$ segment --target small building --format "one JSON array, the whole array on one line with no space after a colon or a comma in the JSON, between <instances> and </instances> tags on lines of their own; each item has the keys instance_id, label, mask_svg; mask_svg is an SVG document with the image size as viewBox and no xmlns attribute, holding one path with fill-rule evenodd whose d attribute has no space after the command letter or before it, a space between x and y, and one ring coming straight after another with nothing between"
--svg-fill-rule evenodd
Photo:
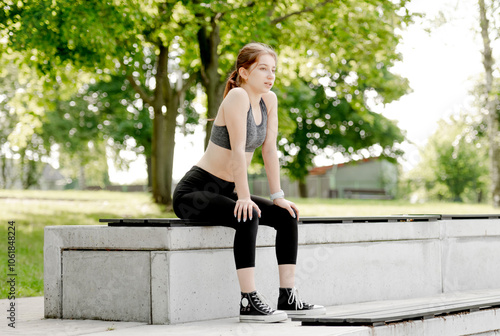
<instances>
[{"instance_id":1,"label":"small building","mask_svg":"<svg viewBox=\"0 0 500 336\"><path fill-rule=\"evenodd\" d=\"M51 165L47 163L44 166L39 180L38 181L39 189L44 190L63 190L65 185L68 183L67 179L61 174L59 170L56 169Z\"/></svg>"},{"instance_id":2,"label":"small building","mask_svg":"<svg viewBox=\"0 0 500 336\"><path fill-rule=\"evenodd\" d=\"M398 182L398 169L396 164L390 162L386 159L377 157L378 158L371 158L334 165L311 168L306 180L307 185L308 197L315 198L342 198L387 199L394 198L396 194ZM250 178L250 189L253 194L267 196L269 193L266 176ZM288 197L299 197L299 193L298 182L291 182L287 177L283 176L281 182L282 187Z\"/></svg>"},{"instance_id":3,"label":"small building","mask_svg":"<svg viewBox=\"0 0 500 336\"><path fill-rule=\"evenodd\" d=\"M68 183L68 179L62 175L60 171L48 163L43 163L43 168L35 184L28 189L45 190L63 190ZM23 189L23 184L21 180L21 170L19 160L7 159L3 162L4 166L0 167L1 174L0 175L0 187L4 189Z\"/></svg>"},{"instance_id":4,"label":"small building","mask_svg":"<svg viewBox=\"0 0 500 336\"><path fill-rule=\"evenodd\" d=\"M357 161L353 161L342 164L312 168L307 179L308 191L308 197L333 198L392 198L396 195L398 180L398 170L397 165L383 158L370 158Z\"/></svg>"}]
</instances>

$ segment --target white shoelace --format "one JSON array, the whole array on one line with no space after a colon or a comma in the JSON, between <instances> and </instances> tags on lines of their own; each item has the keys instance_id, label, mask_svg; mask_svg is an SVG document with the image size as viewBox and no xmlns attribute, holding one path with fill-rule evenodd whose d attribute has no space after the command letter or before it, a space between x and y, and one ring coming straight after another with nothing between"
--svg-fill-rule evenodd
<instances>
[{"instance_id":1,"label":"white shoelace","mask_svg":"<svg viewBox=\"0 0 500 336\"><path fill-rule=\"evenodd\" d=\"M268 312L272 312L273 310L269 304L267 299L266 299L264 295L257 291L255 295L259 302L258 301L259 308L260 308Z\"/></svg>"},{"instance_id":2,"label":"white shoelace","mask_svg":"<svg viewBox=\"0 0 500 336\"><path fill-rule=\"evenodd\" d=\"M295 309L301 309L303 308L303 304L299 296L298 289L295 287L294 286L291 290L288 300L288 304L292 304L295 300Z\"/></svg>"}]
</instances>

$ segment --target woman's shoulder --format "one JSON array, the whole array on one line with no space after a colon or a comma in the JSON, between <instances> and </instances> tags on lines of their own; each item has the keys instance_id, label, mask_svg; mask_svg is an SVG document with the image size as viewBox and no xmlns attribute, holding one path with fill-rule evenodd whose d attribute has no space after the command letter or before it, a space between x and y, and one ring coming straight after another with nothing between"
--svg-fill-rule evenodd
<instances>
[{"instance_id":1,"label":"woman's shoulder","mask_svg":"<svg viewBox=\"0 0 500 336\"><path fill-rule=\"evenodd\" d=\"M277 96L273 91L269 91L268 93L263 94L262 98L268 110L273 109L277 106Z\"/></svg>"},{"instance_id":2,"label":"woman's shoulder","mask_svg":"<svg viewBox=\"0 0 500 336\"><path fill-rule=\"evenodd\" d=\"M224 116L240 116L241 118L245 118L247 114L250 105L250 101L247 92L242 88L232 88L223 100L220 109Z\"/></svg>"},{"instance_id":3,"label":"woman's shoulder","mask_svg":"<svg viewBox=\"0 0 500 336\"><path fill-rule=\"evenodd\" d=\"M249 98L247 93L243 88L239 87L235 87L229 91L224 99L224 103L226 101L230 101L232 104L234 101L238 101L242 103L248 102L249 104Z\"/></svg>"},{"instance_id":4,"label":"woman's shoulder","mask_svg":"<svg viewBox=\"0 0 500 336\"><path fill-rule=\"evenodd\" d=\"M266 93L262 96L264 100L275 101L277 101L277 96L275 92L271 91L270 91Z\"/></svg>"}]
</instances>

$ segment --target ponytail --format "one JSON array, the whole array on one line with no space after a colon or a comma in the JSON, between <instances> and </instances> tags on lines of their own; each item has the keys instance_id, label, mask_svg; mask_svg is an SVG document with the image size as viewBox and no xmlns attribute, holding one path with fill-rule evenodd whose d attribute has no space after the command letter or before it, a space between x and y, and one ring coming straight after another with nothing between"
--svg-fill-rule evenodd
<instances>
[{"instance_id":1,"label":"ponytail","mask_svg":"<svg viewBox=\"0 0 500 336\"><path fill-rule=\"evenodd\" d=\"M238 87L239 85L239 78L238 71L236 70L234 70L230 75L227 81L224 92L223 97L225 98L229 91L235 87Z\"/></svg>"}]
</instances>

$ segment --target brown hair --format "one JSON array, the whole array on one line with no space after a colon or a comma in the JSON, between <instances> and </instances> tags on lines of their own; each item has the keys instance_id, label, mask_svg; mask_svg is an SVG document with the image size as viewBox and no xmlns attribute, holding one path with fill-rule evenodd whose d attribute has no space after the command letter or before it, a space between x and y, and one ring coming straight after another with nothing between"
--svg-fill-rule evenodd
<instances>
[{"instance_id":1,"label":"brown hair","mask_svg":"<svg viewBox=\"0 0 500 336\"><path fill-rule=\"evenodd\" d=\"M249 69L251 65L255 63L262 54L268 54L272 56L277 63L277 55L275 51L269 46L261 43L254 42L246 45L239 51L236 63L236 68L230 75L227 81L223 97L227 95L230 90L241 85L241 79L238 70L242 67L246 69Z\"/></svg>"}]
</instances>

